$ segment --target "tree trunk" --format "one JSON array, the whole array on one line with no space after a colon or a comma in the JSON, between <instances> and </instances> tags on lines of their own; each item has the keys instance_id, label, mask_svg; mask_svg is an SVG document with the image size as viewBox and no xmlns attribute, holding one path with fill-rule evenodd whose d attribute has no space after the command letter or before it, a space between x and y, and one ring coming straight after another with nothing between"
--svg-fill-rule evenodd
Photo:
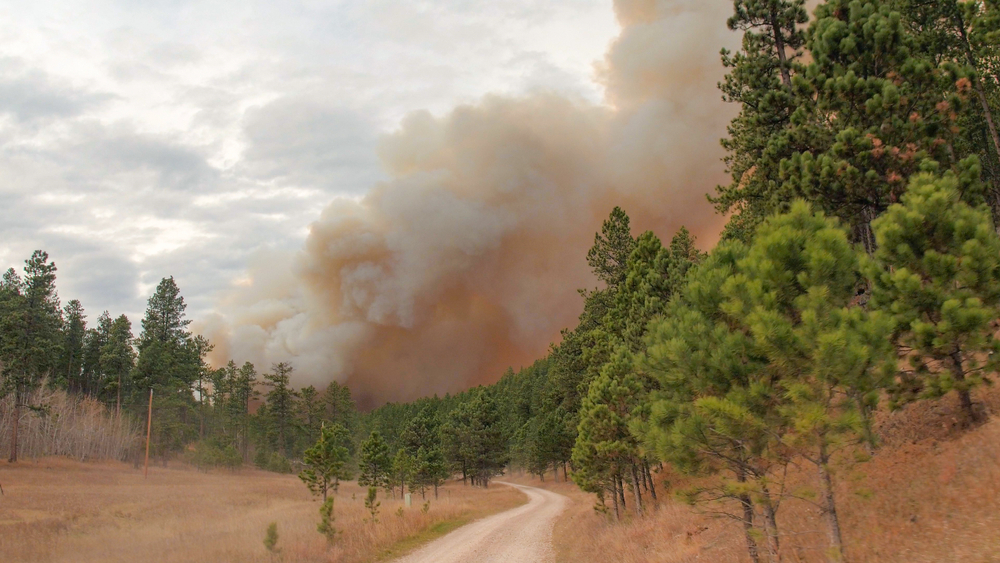
<instances>
[{"instance_id":1,"label":"tree trunk","mask_svg":"<svg viewBox=\"0 0 1000 563\"><path fill-rule=\"evenodd\" d=\"M856 394L854 397L858 410L862 418L862 436L866 452L872 457L875 453L875 445L876 439L872 430L871 419L871 413L862 396Z\"/></svg>"},{"instance_id":2,"label":"tree trunk","mask_svg":"<svg viewBox=\"0 0 1000 563\"><path fill-rule=\"evenodd\" d=\"M434 485L434 497L436 501L438 498L438 485L436 482Z\"/></svg>"},{"instance_id":3,"label":"tree trunk","mask_svg":"<svg viewBox=\"0 0 1000 563\"><path fill-rule=\"evenodd\" d=\"M766 484L763 484L761 489L763 500L762 504L769 559L776 563L781 561L780 543L776 519L776 509L773 502Z\"/></svg>"},{"instance_id":4,"label":"tree trunk","mask_svg":"<svg viewBox=\"0 0 1000 563\"><path fill-rule=\"evenodd\" d=\"M18 430L20 410L20 394L18 386L15 385L13 396L13 417L11 429L9 463L13 463L17 461L18 445Z\"/></svg>"},{"instance_id":5,"label":"tree trunk","mask_svg":"<svg viewBox=\"0 0 1000 563\"><path fill-rule=\"evenodd\" d=\"M615 516L616 521L621 521L617 489L617 481L613 478L612 491L613 504Z\"/></svg>"},{"instance_id":6,"label":"tree trunk","mask_svg":"<svg viewBox=\"0 0 1000 563\"><path fill-rule=\"evenodd\" d=\"M636 514L641 517L643 514L642 498L641 496L640 483L636 464L632 463L631 466L632 482L636 506Z\"/></svg>"},{"instance_id":7,"label":"tree trunk","mask_svg":"<svg viewBox=\"0 0 1000 563\"><path fill-rule=\"evenodd\" d=\"M568 482L567 469L567 465L565 461L563 461L562 464L564 478L564 482Z\"/></svg>"},{"instance_id":8,"label":"tree trunk","mask_svg":"<svg viewBox=\"0 0 1000 563\"><path fill-rule=\"evenodd\" d=\"M622 477L620 473L615 476L620 501L623 513L627 510L627 506L624 493L624 489Z\"/></svg>"},{"instance_id":9,"label":"tree trunk","mask_svg":"<svg viewBox=\"0 0 1000 563\"><path fill-rule=\"evenodd\" d=\"M831 476L828 468L829 460L829 454L826 449L826 444L821 437L818 465L820 480L823 493L824 512L827 520L830 545L828 560L837 563L845 562L842 537L837 514Z\"/></svg>"},{"instance_id":10,"label":"tree trunk","mask_svg":"<svg viewBox=\"0 0 1000 563\"><path fill-rule=\"evenodd\" d=\"M652 498L654 502L657 501L657 496L655 488L656 487L655 482L652 476L649 465L645 463L644 468L646 476L649 482L649 490Z\"/></svg>"},{"instance_id":11,"label":"tree trunk","mask_svg":"<svg viewBox=\"0 0 1000 563\"><path fill-rule=\"evenodd\" d=\"M961 351L957 349L950 356L952 363L951 369L954 379L958 382L957 391L959 396L963 419L963 426L968 426L973 423L977 422L977 416L971 399L971 395L968 388L965 384L966 380L964 372L963 359Z\"/></svg>"},{"instance_id":12,"label":"tree trunk","mask_svg":"<svg viewBox=\"0 0 1000 563\"><path fill-rule=\"evenodd\" d=\"M558 482L558 466L557 464L553 464L554 480L554 482Z\"/></svg>"},{"instance_id":13,"label":"tree trunk","mask_svg":"<svg viewBox=\"0 0 1000 563\"><path fill-rule=\"evenodd\" d=\"M754 509L750 495L744 493L738 497L743 509L743 515L742 522L744 530L745 539L750 557L752 563L760 563L758 547L754 538ZM745 473L741 470L737 475L737 480L741 483L746 481Z\"/></svg>"},{"instance_id":14,"label":"tree trunk","mask_svg":"<svg viewBox=\"0 0 1000 563\"><path fill-rule=\"evenodd\" d=\"M770 21L777 54L781 66L780 71L784 85L788 90L792 90L792 85L789 70L787 66L787 57L784 40L778 21L776 10L773 7L770 12Z\"/></svg>"}]
</instances>

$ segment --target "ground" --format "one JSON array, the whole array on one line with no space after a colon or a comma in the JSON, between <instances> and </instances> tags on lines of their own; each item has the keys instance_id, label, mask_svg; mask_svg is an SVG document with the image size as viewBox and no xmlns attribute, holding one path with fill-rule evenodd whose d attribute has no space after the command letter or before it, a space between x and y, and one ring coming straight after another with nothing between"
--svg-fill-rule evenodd
<instances>
[{"instance_id":1,"label":"ground","mask_svg":"<svg viewBox=\"0 0 1000 563\"><path fill-rule=\"evenodd\" d=\"M389 559L476 518L518 506L527 500L523 494L508 487L492 487L486 490L451 483L440 489L438 499L428 492L429 507L425 514L420 496L414 495L411 508L397 514L403 503L378 494L381 505L377 525L366 521L365 491L352 482L342 483L335 502L335 526L343 532L331 548L316 530L319 504L296 477L246 469L236 473L221 470L205 474L184 466L151 468L148 479L130 465L110 462L78 462L60 457L8 464L0 461L0 480L4 493L0 500L0 561L6 563L87 562L269 562L274 560L262 545L269 522L277 522L282 561L321 562L350 562Z\"/></svg>"},{"instance_id":2,"label":"ground","mask_svg":"<svg viewBox=\"0 0 1000 563\"><path fill-rule=\"evenodd\" d=\"M568 500L564 495L538 488L512 484L497 481L495 485L516 487L530 498L527 504L480 520L465 526L394 562L399 563L519 563L523 562L540 563L549 563L554 560L552 541L553 525L563 512Z\"/></svg>"}]
</instances>

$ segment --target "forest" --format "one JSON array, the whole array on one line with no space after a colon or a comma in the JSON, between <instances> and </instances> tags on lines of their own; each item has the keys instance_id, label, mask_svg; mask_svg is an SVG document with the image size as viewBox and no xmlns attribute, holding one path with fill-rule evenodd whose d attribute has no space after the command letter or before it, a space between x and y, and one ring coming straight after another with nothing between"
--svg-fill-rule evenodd
<instances>
[{"instance_id":1,"label":"forest","mask_svg":"<svg viewBox=\"0 0 1000 563\"><path fill-rule=\"evenodd\" d=\"M271 471L297 473L320 495L350 478L394 496L408 491L427 497L452 476L482 488L513 466L544 478L571 480L595 499L595 510L613 520L642 516L649 501L665 494L728 517L739 525L750 561L778 561L781 552L778 513L784 502L811 502L821 510L830 560L843 561L851 540L841 531L832 458L860 464L878 454L880 443L872 428L877 413L954 394L959 400L962 428L975 428L989 416L972 392L993 382L1000 361L997 322L1000 315L1000 138L992 111L1000 102L1000 3L995 0L827 0L807 14L805 0L735 0L728 27L743 37L741 50L720 53L728 74L719 86L724 99L740 108L723 141L730 183L718 187L709 199L727 222L719 244L705 253L689 231L633 234L627 210L615 207L601 227L585 259L600 285L578 289L583 306L577 326L566 327L545 358L499 375L494 385L359 412L346 385L294 388L294 364L208 366L211 343L189 330L184 301L173 278L164 278L151 297L137 337L130 319L103 312L90 326L80 301L59 302L55 265L42 250L27 259L22 273L9 269L0 285L0 340L6 432L1 450L17 460L20 411L45 418L47 406L34 400L42 387L93 398L121 417L144 423L152 390L152 458L182 458L200 467L254 465ZM819 487L810 498L799 498L785 479L791 466L809 466ZM672 487L663 475L697 476L696 487ZM140 443L124 448L120 456L139 459Z\"/></svg>"}]
</instances>

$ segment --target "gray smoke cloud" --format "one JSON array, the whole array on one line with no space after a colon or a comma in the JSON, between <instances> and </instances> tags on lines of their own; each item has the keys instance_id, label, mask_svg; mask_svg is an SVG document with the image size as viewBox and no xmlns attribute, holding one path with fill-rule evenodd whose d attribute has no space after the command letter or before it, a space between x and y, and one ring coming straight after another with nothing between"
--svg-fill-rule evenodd
<instances>
[{"instance_id":1,"label":"gray smoke cloud","mask_svg":"<svg viewBox=\"0 0 1000 563\"><path fill-rule=\"evenodd\" d=\"M197 327L217 344L213 361L250 360L262 367L288 360L295 365L295 384L323 386L334 380L350 385L364 406L456 391L498 379L506 367L525 365L544 354L562 328L573 324L582 306L575 288L596 286L583 257L602 221L616 204L630 213L636 233L649 228L667 238L683 224L700 236L703 247L714 243L722 222L704 198L724 177L719 141L735 109L722 103L716 85L723 75L718 49L738 46L738 37L725 28L730 4L700 0L617 0L615 8L622 30L594 71L606 90L606 104L598 105L548 92L517 98L489 97L439 116L419 111L407 116L396 131L380 139L378 154L388 179L373 186L362 198L334 200L311 226L304 248L294 254L261 254L249 265L246 279L218 304L218 312Z\"/></svg>"}]
</instances>

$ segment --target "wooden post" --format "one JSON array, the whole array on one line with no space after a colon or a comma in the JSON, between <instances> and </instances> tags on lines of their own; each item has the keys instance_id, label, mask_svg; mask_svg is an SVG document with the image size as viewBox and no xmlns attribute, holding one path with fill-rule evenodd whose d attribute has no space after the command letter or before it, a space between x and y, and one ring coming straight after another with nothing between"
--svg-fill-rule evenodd
<instances>
[{"instance_id":1,"label":"wooden post","mask_svg":"<svg viewBox=\"0 0 1000 563\"><path fill-rule=\"evenodd\" d=\"M151 429L151 417L152 407L153 391L154 390L150 389L150 394L148 411L147 430L146 449L145 453L144 474L145 479L148 475L148 465L150 441Z\"/></svg>"}]
</instances>

